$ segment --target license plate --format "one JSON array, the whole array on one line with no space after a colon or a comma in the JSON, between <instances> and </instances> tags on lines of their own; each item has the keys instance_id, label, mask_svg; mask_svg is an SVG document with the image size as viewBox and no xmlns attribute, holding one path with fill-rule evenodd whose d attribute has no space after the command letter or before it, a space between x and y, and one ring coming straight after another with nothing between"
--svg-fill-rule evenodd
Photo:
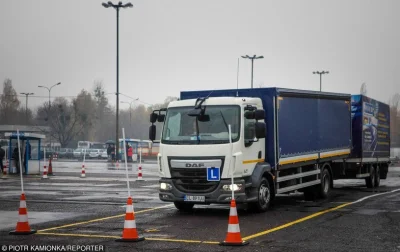
<instances>
[{"instance_id":1,"label":"license plate","mask_svg":"<svg viewBox=\"0 0 400 252\"><path fill-rule=\"evenodd\" d=\"M184 201L199 202L205 202L205 196L195 196L185 195L184 200Z\"/></svg>"}]
</instances>

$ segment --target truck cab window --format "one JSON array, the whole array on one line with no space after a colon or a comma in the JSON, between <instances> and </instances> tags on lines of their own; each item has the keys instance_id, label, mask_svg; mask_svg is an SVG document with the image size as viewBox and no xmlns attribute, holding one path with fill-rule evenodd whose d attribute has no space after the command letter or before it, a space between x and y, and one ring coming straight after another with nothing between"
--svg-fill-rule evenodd
<instances>
[{"instance_id":1,"label":"truck cab window","mask_svg":"<svg viewBox=\"0 0 400 252\"><path fill-rule=\"evenodd\" d=\"M167 114L164 126L164 130L162 136L162 143L167 144L206 144L229 143L228 125L231 124L232 136L232 142L238 141L240 137L240 107L235 105L208 105L206 109L206 114L210 117L210 121L198 121L200 143L197 139L196 117L187 115L194 107L180 107L170 108Z\"/></svg>"}]
</instances>

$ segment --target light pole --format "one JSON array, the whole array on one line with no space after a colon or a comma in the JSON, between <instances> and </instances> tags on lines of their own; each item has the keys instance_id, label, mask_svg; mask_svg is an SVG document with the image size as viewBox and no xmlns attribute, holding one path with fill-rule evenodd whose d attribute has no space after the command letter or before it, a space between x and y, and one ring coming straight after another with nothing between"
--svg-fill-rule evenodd
<instances>
[{"instance_id":1,"label":"light pole","mask_svg":"<svg viewBox=\"0 0 400 252\"><path fill-rule=\"evenodd\" d=\"M261 56L257 56L255 55L251 57L248 55L244 56L240 56L245 59L250 59L252 64L251 67L251 88L253 88L253 72L254 60L257 59L262 59L265 57Z\"/></svg>"},{"instance_id":2,"label":"light pole","mask_svg":"<svg viewBox=\"0 0 400 252\"><path fill-rule=\"evenodd\" d=\"M28 96L30 95L34 95L34 93L19 93L26 96L26 125L28 125Z\"/></svg>"},{"instance_id":3,"label":"light pole","mask_svg":"<svg viewBox=\"0 0 400 252\"><path fill-rule=\"evenodd\" d=\"M313 74L319 74L320 76L320 93L322 90L322 75L325 74L329 74L329 71L321 71L323 72L318 71L314 71Z\"/></svg>"},{"instance_id":4,"label":"light pole","mask_svg":"<svg viewBox=\"0 0 400 252\"><path fill-rule=\"evenodd\" d=\"M115 152L117 160L119 160L119 139L118 135L119 131L119 12L120 8L128 8L128 7L132 8L134 6L129 2L123 5L121 1L116 5L114 4L110 1L106 2L108 3L102 3L102 6L106 8L112 7L116 10L117 18L117 34L116 32L117 40L117 57L116 62L117 60L116 67L116 145Z\"/></svg>"},{"instance_id":5,"label":"light pole","mask_svg":"<svg viewBox=\"0 0 400 252\"><path fill-rule=\"evenodd\" d=\"M48 90L49 94L49 105L48 116L48 120L50 120L51 116L50 117L51 105L51 99L50 101L51 90L52 88L61 84L61 82L57 82L59 83L55 84L49 88L50 87L42 86L37 86L40 88L44 88ZM50 148L52 147L51 144L52 140L51 135L50 133L50 139L49 137L50 143Z\"/></svg>"},{"instance_id":6,"label":"light pole","mask_svg":"<svg viewBox=\"0 0 400 252\"><path fill-rule=\"evenodd\" d=\"M51 88L44 86L37 86L40 88L44 88L48 90L49 94L49 113L50 111L51 104L50 97L51 89L56 86L60 85L62 83L60 82L56 84L50 87Z\"/></svg>"},{"instance_id":7,"label":"light pole","mask_svg":"<svg viewBox=\"0 0 400 252\"><path fill-rule=\"evenodd\" d=\"M132 103L138 100L138 98L134 100L133 100L130 102L121 101L121 103L124 103L129 104L130 110L130 125L131 127L132 117L132 113L131 115L132 109Z\"/></svg>"}]
</instances>

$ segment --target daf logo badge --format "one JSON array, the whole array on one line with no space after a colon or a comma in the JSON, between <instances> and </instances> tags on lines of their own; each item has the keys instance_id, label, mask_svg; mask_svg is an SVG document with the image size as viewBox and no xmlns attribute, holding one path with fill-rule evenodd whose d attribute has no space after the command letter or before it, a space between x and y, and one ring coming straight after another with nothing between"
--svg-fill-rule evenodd
<instances>
[{"instance_id":1,"label":"daf logo badge","mask_svg":"<svg viewBox=\"0 0 400 252\"><path fill-rule=\"evenodd\" d=\"M204 163L186 163L185 166L189 168L190 167L197 167L195 168L205 167Z\"/></svg>"}]
</instances>

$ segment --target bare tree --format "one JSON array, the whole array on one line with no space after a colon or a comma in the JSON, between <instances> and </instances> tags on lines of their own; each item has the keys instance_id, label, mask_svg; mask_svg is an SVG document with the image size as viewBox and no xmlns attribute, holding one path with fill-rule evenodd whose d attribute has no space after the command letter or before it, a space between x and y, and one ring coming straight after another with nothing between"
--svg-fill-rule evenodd
<instances>
[{"instance_id":1,"label":"bare tree","mask_svg":"<svg viewBox=\"0 0 400 252\"><path fill-rule=\"evenodd\" d=\"M64 98L56 98L52 103L50 114L52 116L51 121L48 117L49 113L49 107L47 103L45 103L40 107L38 108L37 115L37 123L50 126L51 130L48 134L55 139L60 143L62 147L67 147L70 142L74 139L76 135L81 133L85 126L85 119L80 112L75 102L70 103Z\"/></svg>"},{"instance_id":2,"label":"bare tree","mask_svg":"<svg viewBox=\"0 0 400 252\"><path fill-rule=\"evenodd\" d=\"M94 99L93 99L91 94L85 90L82 90L74 100L73 99L73 104L76 109L77 116L80 121L80 125L81 124L85 126L81 129L83 130L78 133L78 137L82 140L94 141L95 140L95 134L93 126L94 126L96 115L95 117L96 103Z\"/></svg>"},{"instance_id":3,"label":"bare tree","mask_svg":"<svg viewBox=\"0 0 400 252\"><path fill-rule=\"evenodd\" d=\"M20 120L19 119L19 113L20 101L19 101L17 93L14 88L13 88L11 79L5 79L3 85L3 92L0 98L1 98L0 105L0 119L3 125L4 124L18 124Z\"/></svg>"},{"instance_id":4,"label":"bare tree","mask_svg":"<svg viewBox=\"0 0 400 252\"><path fill-rule=\"evenodd\" d=\"M108 102L106 95L106 91L101 81L94 81L93 95L96 105L95 111L94 126L94 134L97 141L104 141L115 138L115 130L113 129L115 120L115 115L112 111Z\"/></svg>"}]
</instances>

